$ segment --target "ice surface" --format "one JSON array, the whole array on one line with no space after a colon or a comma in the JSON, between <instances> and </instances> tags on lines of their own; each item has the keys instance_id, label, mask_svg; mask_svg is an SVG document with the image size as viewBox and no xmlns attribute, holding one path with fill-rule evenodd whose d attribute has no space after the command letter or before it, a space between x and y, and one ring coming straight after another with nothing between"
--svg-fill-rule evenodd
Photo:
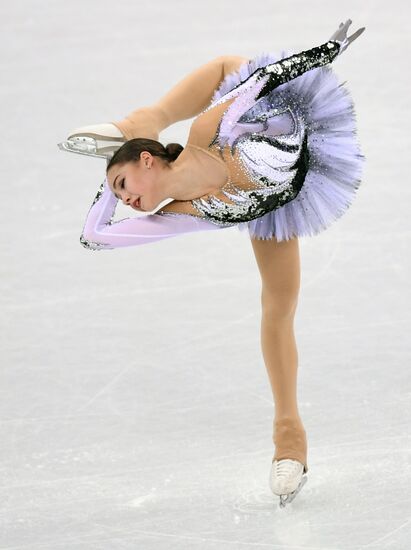
<instances>
[{"instance_id":1,"label":"ice surface","mask_svg":"<svg viewBox=\"0 0 411 550\"><path fill-rule=\"evenodd\" d=\"M28 1L0 4L0 96L2 131L1 189L3 200L1 252L1 481L0 546L2 550L118 550L227 550L276 549L298 550L409 550L411 536L410 281L409 70L409 3L404 1L282 2L211 1L206 3L166 2ZM254 56L262 52L287 48L297 51L323 43L347 17L368 30L333 65L355 98L359 133L367 163L363 182L353 207L325 233L301 240L301 292L295 327L299 353L299 407L308 435L308 482L289 508L281 510L267 483L272 454L272 397L260 349L260 279L250 242L235 227L219 232L191 234L141 247L92 252L78 243L84 219L104 175L104 160L61 152L56 145L74 127L118 120L137 107L153 103L187 73L220 54ZM184 121L164 131L161 140L185 142L191 121ZM130 215L129 209L120 204L117 216Z\"/></svg>"}]
</instances>

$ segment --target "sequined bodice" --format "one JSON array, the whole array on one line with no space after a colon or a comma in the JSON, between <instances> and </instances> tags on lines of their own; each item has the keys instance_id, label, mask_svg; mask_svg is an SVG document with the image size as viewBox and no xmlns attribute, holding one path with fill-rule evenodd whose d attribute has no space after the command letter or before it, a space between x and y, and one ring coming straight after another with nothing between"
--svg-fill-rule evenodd
<instances>
[{"instance_id":1,"label":"sequined bodice","mask_svg":"<svg viewBox=\"0 0 411 550\"><path fill-rule=\"evenodd\" d=\"M277 125L264 134L264 145L259 134L249 135L247 140L237 140L233 146L228 145L221 147L215 139L222 114L233 101L204 112L194 121L186 146L193 149L205 157L213 157L210 163L217 162L222 164L228 177L226 183L215 192L189 201L179 201L175 206L168 209L167 213L183 213L197 216L223 226L229 226L254 219L286 202L296 195L296 182L302 182L305 174L306 163L298 161L304 148L304 127L289 109L271 109L270 116L277 116ZM261 157L261 153L270 154L271 164ZM262 144L267 150L261 150ZM273 180L273 171L277 177ZM259 124L264 121L260 117ZM166 209L157 213L163 213Z\"/></svg>"}]
</instances>

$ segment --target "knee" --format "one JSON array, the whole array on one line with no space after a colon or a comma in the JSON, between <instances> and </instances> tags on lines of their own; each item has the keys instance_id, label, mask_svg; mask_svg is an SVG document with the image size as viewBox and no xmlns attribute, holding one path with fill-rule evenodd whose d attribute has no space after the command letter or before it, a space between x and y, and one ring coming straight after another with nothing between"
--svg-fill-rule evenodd
<instances>
[{"instance_id":1,"label":"knee","mask_svg":"<svg viewBox=\"0 0 411 550\"><path fill-rule=\"evenodd\" d=\"M298 288L285 288L281 291L277 290L273 291L265 287L263 287L261 295L262 314L269 316L269 318L275 321L289 320L293 320L298 304Z\"/></svg>"}]
</instances>

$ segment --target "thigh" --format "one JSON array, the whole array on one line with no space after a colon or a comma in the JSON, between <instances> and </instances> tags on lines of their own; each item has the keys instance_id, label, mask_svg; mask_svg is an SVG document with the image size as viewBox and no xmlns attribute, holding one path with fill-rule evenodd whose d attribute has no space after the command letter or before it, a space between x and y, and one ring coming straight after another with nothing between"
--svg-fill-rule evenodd
<instances>
[{"instance_id":1,"label":"thigh","mask_svg":"<svg viewBox=\"0 0 411 550\"><path fill-rule=\"evenodd\" d=\"M299 243L298 237L285 241L277 241L275 238L264 240L250 238L261 277L263 299L269 300L271 298L277 302L281 301L286 304L297 300L300 284L300 266Z\"/></svg>"}]
</instances>

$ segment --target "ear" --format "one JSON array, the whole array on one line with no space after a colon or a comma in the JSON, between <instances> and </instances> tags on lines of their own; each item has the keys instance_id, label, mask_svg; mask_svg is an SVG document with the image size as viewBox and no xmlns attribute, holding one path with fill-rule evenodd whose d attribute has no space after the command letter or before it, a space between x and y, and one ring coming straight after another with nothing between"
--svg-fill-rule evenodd
<instances>
[{"instance_id":1,"label":"ear","mask_svg":"<svg viewBox=\"0 0 411 550\"><path fill-rule=\"evenodd\" d=\"M153 158L151 154L147 151L142 151L140 154L140 159L145 166L151 167L152 161L153 163L152 158Z\"/></svg>"}]
</instances>

